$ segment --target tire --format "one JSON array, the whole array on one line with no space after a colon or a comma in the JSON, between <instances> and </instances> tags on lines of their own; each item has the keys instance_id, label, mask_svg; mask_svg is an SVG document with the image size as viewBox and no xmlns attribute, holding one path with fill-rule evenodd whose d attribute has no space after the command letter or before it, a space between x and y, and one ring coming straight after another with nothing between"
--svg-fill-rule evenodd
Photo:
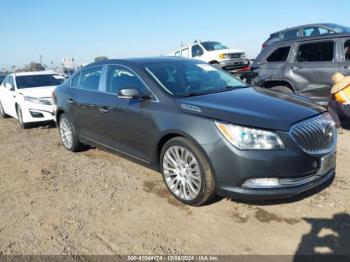
<instances>
[{"instance_id":1,"label":"tire","mask_svg":"<svg viewBox=\"0 0 350 262\"><path fill-rule=\"evenodd\" d=\"M72 122L69 117L65 114L61 114L59 118L58 125L59 132L61 140L65 148L70 151L75 152L79 151L82 145L80 142L73 125Z\"/></svg>"},{"instance_id":2,"label":"tire","mask_svg":"<svg viewBox=\"0 0 350 262\"><path fill-rule=\"evenodd\" d=\"M1 102L0 100L0 116L3 118L8 118L9 117L5 112Z\"/></svg>"},{"instance_id":3,"label":"tire","mask_svg":"<svg viewBox=\"0 0 350 262\"><path fill-rule=\"evenodd\" d=\"M274 91L279 93L292 94L294 93L292 89L288 87L284 86L273 86L275 87L271 87L270 90Z\"/></svg>"},{"instance_id":4,"label":"tire","mask_svg":"<svg viewBox=\"0 0 350 262\"><path fill-rule=\"evenodd\" d=\"M22 110L20 106L17 106L16 110L18 122L21 129L26 129L28 126L29 125L23 122L23 117Z\"/></svg>"},{"instance_id":5,"label":"tire","mask_svg":"<svg viewBox=\"0 0 350 262\"><path fill-rule=\"evenodd\" d=\"M187 205L195 206L199 206L206 203L215 196L215 184L213 174L208 161L206 157L198 147L194 143L187 139L182 137L177 137L168 141L163 147L160 157L161 173L162 173L164 182L168 189L176 199Z\"/></svg>"}]
</instances>

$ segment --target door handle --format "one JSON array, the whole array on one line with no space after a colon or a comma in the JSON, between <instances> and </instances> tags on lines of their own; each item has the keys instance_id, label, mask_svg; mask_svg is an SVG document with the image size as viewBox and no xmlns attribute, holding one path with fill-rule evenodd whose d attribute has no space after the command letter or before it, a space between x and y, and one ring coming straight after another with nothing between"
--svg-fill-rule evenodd
<instances>
[{"instance_id":1,"label":"door handle","mask_svg":"<svg viewBox=\"0 0 350 262\"><path fill-rule=\"evenodd\" d=\"M104 113L108 113L110 111L108 109L104 108L99 108L99 111Z\"/></svg>"},{"instance_id":2,"label":"door handle","mask_svg":"<svg viewBox=\"0 0 350 262\"><path fill-rule=\"evenodd\" d=\"M67 99L67 103L74 104L76 102L74 100L70 98L71 99Z\"/></svg>"}]
</instances>

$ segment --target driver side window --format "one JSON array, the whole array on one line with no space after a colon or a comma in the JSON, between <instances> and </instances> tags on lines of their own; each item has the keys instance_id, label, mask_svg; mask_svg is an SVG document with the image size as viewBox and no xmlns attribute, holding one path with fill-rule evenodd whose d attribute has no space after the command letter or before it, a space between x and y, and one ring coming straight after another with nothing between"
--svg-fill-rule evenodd
<instances>
[{"instance_id":1,"label":"driver side window","mask_svg":"<svg viewBox=\"0 0 350 262\"><path fill-rule=\"evenodd\" d=\"M109 67L108 65L107 75L106 92L108 93L117 94L119 90L124 89L133 88L137 89L141 92L144 92L145 88L144 85L137 75L131 71L124 67L115 65L110 65Z\"/></svg>"},{"instance_id":2,"label":"driver side window","mask_svg":"<svg viewBox=\"0 0 350 262\"><path fill-rule=\"evenodd\" d=\"M13 77L10 75L8 75L5 79L3 83L4 87L7 88L6 85L6 84L10 84L12 88L11 88L13 92L15 87L15 86Z\"/></svg>"},{"instance_id":3,"label":"driver side window","mask_svg":"<svg viewBox=\"0 0 350 262\"><path fill-rule=\"evenodd\" d=\"M192 47L192 51L191 49L192 53L192 57L198 57L202 55L203 55L203 50L199 45L195 45L193 46Z\"/></svg>"}]
</instances>

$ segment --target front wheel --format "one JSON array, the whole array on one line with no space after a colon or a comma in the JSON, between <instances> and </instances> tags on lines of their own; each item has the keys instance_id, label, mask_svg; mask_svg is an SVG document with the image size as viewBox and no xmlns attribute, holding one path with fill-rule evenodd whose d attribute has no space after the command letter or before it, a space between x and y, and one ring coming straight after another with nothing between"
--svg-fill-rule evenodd
<instances>
[{"instance_id":1,"label":"front wheel","mask_svg":"<svg viewBox=\"0 0 350 262\"><path fill-rule=\"evenodd\" d=\"M70 151L75 152L79 150L81 146L81 144L79 141L78 136L77 136L72 123L68 116L64 114L62 114L59 119L58 126L61 139L62 142L65 148Z\"/></svg>"},{"instance_id":2,"label":"front wheel","mask_svg":"<svg viewBox=\"0 0 350 262\"><path fill-rule=\"evenodd\" d=\"M270 90L280 93L288 94L292 94L294 93L292 89L288 87L284 86L273 86L275 87L271 87Z\"/></svg>"},{"instance_id":3,"label":"front wheel","mask_svg":"<svg viewBox=\"0 0 350 262\"><path fill-rule=\"evenodd\" d=\"M8 118L9 117L5 112L2 104L0 100L0 116L3 118Z\"/></svg>"},{"instance_id":4,"label":"front wheel","mask_svg":"<svg viewBox=\"0 0 350 262\"><path fill-rule=\"evenodd\" d=\"M214 190L215 188L213 175L209 164L205 156L197 146L189 140L181 137L177 137L168 141L164 146L161 153L161 169L164 181L168 189L175 198L187 205L198 206L202 205L209 201L214 195Z\"/></svg>"},{"instance_id":5,"label":"front wheel","mask_svg":"<svg viewBox=\"0 0 350 262\"><path fill-rule=\"evenodd\" d=\"M24 123L23 119L23 115L22 110L20 106L17 106L17 116L19 124L21 129L26 129L28 126L28 124Z\"/></svg>"}]
</instances>

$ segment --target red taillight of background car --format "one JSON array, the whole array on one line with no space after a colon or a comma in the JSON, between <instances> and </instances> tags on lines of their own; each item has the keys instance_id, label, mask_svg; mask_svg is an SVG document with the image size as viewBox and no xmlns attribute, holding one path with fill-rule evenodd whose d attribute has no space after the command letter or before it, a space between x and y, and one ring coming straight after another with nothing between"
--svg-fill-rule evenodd
<instances>
[{"instance_id":1,"label":"red taillight of background car","mask_svg":"<svg viewBox=\"0 0 350 262\"><path fill-rule=\"evenodd\" d=\"M251 67L250 66L246 66L236 71L243 72L250 71L251 69Z\"/></svg>"}]
</instances>

